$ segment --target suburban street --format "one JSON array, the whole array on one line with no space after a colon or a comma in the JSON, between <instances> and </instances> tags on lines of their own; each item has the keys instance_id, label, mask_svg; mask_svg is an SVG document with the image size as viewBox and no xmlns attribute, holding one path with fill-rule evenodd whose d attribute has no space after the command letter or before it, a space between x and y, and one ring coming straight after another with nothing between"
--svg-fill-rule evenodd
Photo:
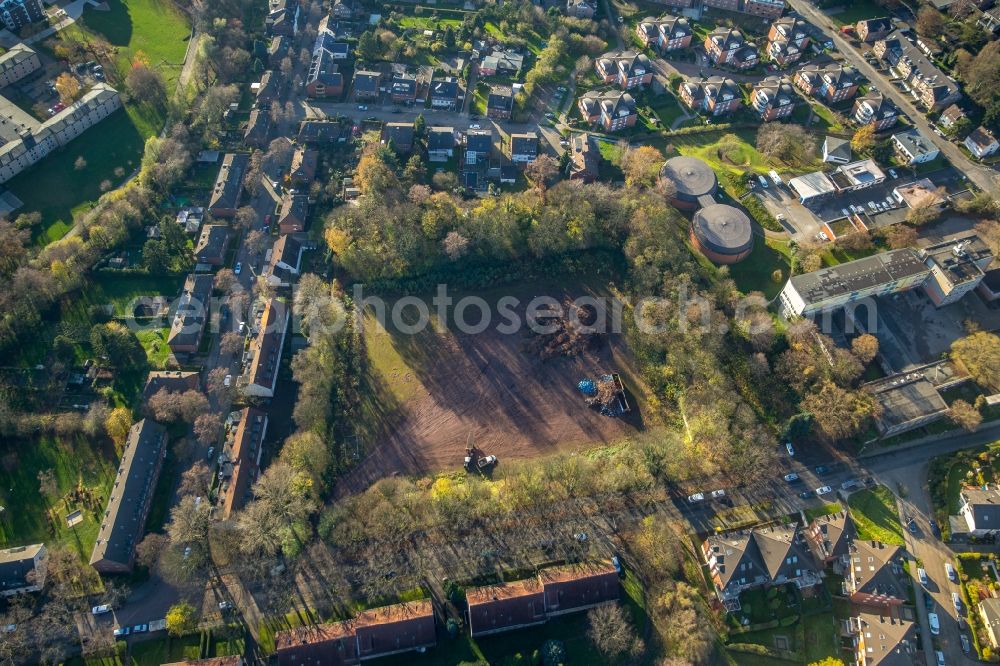
<instances>
[{"instance_id":1,"label":"suburban street","mask_svg":"<svg viewBox=\"0 0 1000 666\"><path fill-rule=\"evenodd\" d=\"M895 87L889 78L869 64L847 39L843 37L826 14L806 0L789 0L789 4L807 20L816 26L832 39L836 47L848 62L872 82L877 84L878 90L893 101L926 136L934 138L934 143L939 147L943 155L981 189L995 197L1000 196L1000 180L996 171L975 163L968 159L955 143L936 137L923 109L917 106L912 98Z\"/></svg>"}]
</instances>

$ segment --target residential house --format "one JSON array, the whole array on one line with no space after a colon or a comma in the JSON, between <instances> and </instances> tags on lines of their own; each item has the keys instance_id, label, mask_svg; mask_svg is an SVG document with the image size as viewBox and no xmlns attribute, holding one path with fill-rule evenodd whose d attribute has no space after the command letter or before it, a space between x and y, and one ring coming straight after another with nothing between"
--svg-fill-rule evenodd
<instances>
[{"instance_id":1,"label":"residential house","mask_svg":"<svg viewBox=\"0 0 1000 666\"><path fill-rule=\"evenodd\" d=\"M432 162L441 162L446 161L453 156L455 143L455 132L453 127L436 127L428 127L427 140L428 159Z\"/></svg>"},{"instance_id":2,"label":"residential house","mask_svg":"<svg viewBox=\"0 0 1000 666\"><path fill-rule=\"evenodd\" d=\"M713 116L721 116L736 110L742 105L742 96L738 85L733 80L726 77L714 76L715 77L688 80L680 85L680 97L683 103L693 110L703 112Z\"/></svg>"},{"instance_id":3,"label":"residential house","mask_svg":"<svg viewBox=\"0 0 1000 666\"><path fill-rule=\"evenodd\" d=\"M337 51L332 50L321 43L313 51L305 81L305 90L307 95L312 98L338 98L344 93L344 79L343 74L340 70L340 63L342 59ZM338 44L330 44L335 47Z\"/></svg>"},{"instance_id":4,"label":"residential house","mask_svg":"<svg viewBox=\"0 0 1000 666\"><path fill-rule=\"evenodd\" d=\"M994 486L987 486L983 488L977 487L963 488L960 493L960 502L959 515L965 522L968 533L977 536L996 535L1000 530L1000 491Z\"/></svg>"},{"instance_id":5,"label":"residential house","mask_svg":"<svg viewBox=\"0 0 1000 666\"><path fill-rule=\"evenodd\" d=\"M940 152L935 143L915 127L905 131L892 135L893 152L902 163L910 165L928 162L936 158Z\"/></svg>"},{"instance_id":6,"label":"residential house","mask_svg":"<svg viewBox=\"0 0 1000 666\"><path fill-rule=\"evenodd\" d=\"M244 143L249 146L255 147L259 149L266 149L269 143L272 126L269 110L252 109L244 134Z\"/></svg>"},{"instance_id":7,"label":"residential house","mask_svg":"<svg viewBox=\"0 0 1000 666\"><path fill-rule=\"evenodd\" d=\"M634 51L617 51L606 53L595 60L595 70L605 83L614 83L621 89L626 90L640 86L648 85L652 81L653 71L649 58L644 54Z\"/></svg>"},{"instance_id":8,"label":"residential house","mask_svg":"<svg viewBox=\"0 0 1000 666\"><path fill-rule=\"evenodd\" d=\"M221 467L224 473L220 493L222 500L222 519L230 519L234 512L242 508L252 498L252 487L259 474L259 467L268 424L268 416L264 411L251 407L246 407L239 412L239 422L226 441L223 453L224 463Z\"/></svg>"},{"instance_id":9,"label":"residential house","mask_svg":"<svg viewBox=\"0 0 1000 666\"><path fill-rule=\"evenodd\" d=\"M988 637L990 646L995 649L1000 647L1000 599L994 597L990 597L980 601L977 607L977 611L982 621L983 627Z\"/></svg>"},{"instance_id":10,"label":"residential house","mask_svg":"<svg viewBox=\"0 0 1000 666\"><path fill-rule=\"evenodd\" d=\"M438 109L455 110L458 104L459 84L455 77L444 77L432 80L430 90L431 104L432 108Z\"/></svg>"},{"instance_id":11,"label":"residential house","mask_svg":"<svg viewBox=\"0 0 1000 666\"><path fill-rule=\"evenodd\" d=\"M506 583L466 589L467 615L470 633L475 638L544 623L551 617L584 610L615 601L619 598L620 588L617 571L608 561L564 566L540 570L538 577Z\"/></svg>"},{"instance_id":12,"label":"residential house","mask_svg":"<svg viewBox=\"0 0 1000 666\"><path fill-rule=\"evenodd\" d=\"M0 20L7 29L16 33L24 26L45 20L45 13L41 0L0 0Z\"/></svg>"},{"instance_id":13,"label":"residential house","mask_svg":"<svg viewBox=\"0 0 1000 666\"><path fill-rule=\"evenodd\" d=\"M767 54L774 63L780 67L785 67L799 61L811 41L805 22L795 17L785 17L775 20L772 24L768 34L768 41L766 49Z\"/></svg>"},{"instance_id":14,"label":"residential house","mask_svg":"<svg viewBox=\"0 0 1000 666\"><path fill-rule=\"evenodd\" d=\"M944 129L948 129L952 127L959 121L967 117L963 109L956 104L952 104L943 111L942 112L938 119L937 124Z\"/></svg>"},{"instance_id":15,"label":"residential house","mask_svg":"<svg viewBox=\"0 0 1000 666\"><path fill-rule=\"evenodd\" d=\"M494 119L510 119L512 114L514 99L511 87L507 86L494 85L490 87L487 100L487 117Z\"/></svg>"},{"instance_id":16,"label":"residential house","mask_svg":"<svg viewBox=\"0 0 1000 666\"><path fill-rule=\"evenodd\" d=\"M847 510L828 515L822 516L815 519L810 523L804 534L808 546L815 560L826 567L834 566L839 572L845 572L850 563L851 542L856 534L852 518Z\"/></svg>"},{"instance_id":17,"label":"residential house","mask_svg":"<svg viewBox=\"0 0 1000 666\"><path fill-rule=\"evenodd\" d=\"M831 136L826 136L822 146L822 155L823 161L835 164L847 164L851 162L852 156L851 144L849 140Z\"/></svg>"},{"instance_id":18,"label":"residential house","mask_svg":"<svg viewBox=\"0 0 1000 666\"><path fill-rule=\"evenodd\" d=\"M264 398L274 397L280 363L289 317L288 307L282 302L272 298L267 301L261 316L256 336L251 340L245 364L246 371L243 380L243 392L249 396Z\"/></svg>"},{"instance_id":19,"label":"residential house","mask_svg":"<svg viewBox=\"0 0 1000 666\"><path fill-rule=\"evenodd\" d=\"M570 144L570 161L567 167L569 180L580 180L586 183L596 182L599 172L600 154L588 133L579 133L571 135Z\"/></svg>"},{"instance_id":20,"label":"residential house","mask_svg":"<svg viewBox=\"0 0 1000 666\"><path fill-rule=\"evenodd\" d=\"M855 538L851 541L849 551L850 565L844 579L844 593L853 603L867 606L884 608L906 604L908 584L906 580L905 559L902 551L898 546L884 544L880 542L863 540Z\"/></svg>"},{"instance_id":21,"label":"residential house","mask_svg":"<svg viewBox=\"0 0 1000 666\"><path fill-rule=\"evenodd\" d=\"M37 52L24 43L18 43L0 56L0 87L9 86L41 69L42 65Z\"/></svg>"},{"instance_id":22,"label":"residential house","mask_svg":"<svg viewBox=\"0 0 1000 666\"><path fill-rule=\"evenodd\" d=\"M785 118L791 115L797 99L793 88L787 77L769 76L761 81L754 87L751 99L751 105L764 121L768 121Z\"/></svg>"},{"instance_id":23,"label":"residential house","mask_svg":"<svg viewBox=\"0 0 1000 666\"><path fill-rule=\"evenodd\" d=\"M388 122L383 127L381 139L382 144L390 146L398 153L408 153L412 151L414 141L415 127L413 122Z\"/></svg>"},{"instance_id":24,"label":"residential house","mask_svg":"<svg viewBox=\"0 0 1000 666\"><path fill-rule=\"evenodd\" d=\"M772 585L794 584L800 588L808 588L820 583L821 579L797 526L777 526L743 531L710 535L702 544L703 554L708 565L717 596L724 601L738 598L745 590Z\"/></svg>"},{"instance_id":25,"label":"residential house","mask_svg":"<svg viewBox=\"0 0 1000 666\"><path fill-rule=\"evenodd\" d=\"M797 72L794 80L797 86L804 92L809 95L821 98L828 104L835 104L854 97L862 79L854 67L834 63L826 65L807 65Z\"/></svg>"},{"instance_id":26,"label":"residential house","mask_svg":"<svg viewBox=\"0 0 1000 666\"><path fill-rule=\"evenodd\" d=\"M704 42L704 48L709 62L715 66L729 66L738 69L748 69L754 67L759 61L757 47L753 44L746 41L741 31L737 29L728 27L718 27L708 34Z\"/></svg>"},{"instance_id":27,"label":"residential house","mask_svg":"<svg viewBox=\"0 0 1000 666\"><path fill-rule=\"evenodd\" d=\"M318 151L306 148L302 146L298 146L293 153L290 169L290 178L293 185L298 186L307 186L315 180L318 163Z\"/></svg>"},{"instance_id":28,"label":"residential house","mask_svg":"<svg viewBox=\"0 0 1000 666\"><path fill-rule=\"evenodd\" d=\"M182 294L178 300L167 341L173 354L192 354L198 351L210 313L213 278L211 274L188 274L183 287Z\"/></svg>"},{"instance_id":29,"label":"residential house","mask_svg":"<svg viewBox=\"0 0 1000 666\"><path fill-rule=\"evenodd\" d=\"M516 77L523 67L524 58L523 54L513 50L494 50L491 54L482 59L479 65L478 69L480 76L498 76Z\"/></svg>"},{"instance_id":30,"label":"residential house","mask_svg":"<svg viewBox=\"0 0 1000 666\"><path fill-rule=\"evenodd\" d=\"M257 85L255 103L258 108L265 109L270 109L272 102L279 99L283 85L283 77L280 71L266 70L262 76L260 81Z\"/></svg>"},{"instance_id":31,"label":"residential house","mask_svg":"<svg viewBox=\"0 0 1000 666\"><path fill-rule=\"evenodd\" d=\"M322 121L306 120L301 122L297 139L298 142L304 144L327 144L336 142L342 138L346 138L346 134L350 131L350 125L342 126L339 122L331 121Z\"/></svg>"},{"instance_id":32,"label":"residential house","mask_svg":"<svg viewBox=\"0 0 1000 666\"><path fill-rule=\"evenodd\" d=\"M469 165L474 165L480 163L485 163L489 161L492 155L493 149L493 137L492 130L469 130L466 135L465 140L464 164Z\"/></svg>"},{"instance_id":33,"label":"residential house","mask_svg":"<svg viewBox=\"0 0 1000 666\"><path fill-rule=\"evenodd\" d=\"M281 35L272 37L268 50L268 65L271 69L278 67L283 59L288 53L288 51L291 46L291 41L288 37Z\"/></svg>"},{"instance_id":34,"label":"residential house","mask_svg":"<svg viewBox=\"0 0 1000 666\"><path fill-rule=\"evenodd\" d=\"M744 0L741 8L742 12L747 14L771 18L777 18L781 16L785 8L785 4L784 0Z\"/></svg>"},{"instance_id":35,"label":"residential house","mask_svg":"<svg viewBox=\"0 0 1000 666\"><path fill-rule=\"evenodd\" d=\"M365 660L412 651L422 652L437 644L433 606L431 600L426 599L365 610L349 621L306 626L279 632L274 636L278 666L353 666Z\"/></svg>"},{"instance_id":36,"label":"residential house","mask_svg":"<svg viewBox=\"0 0 1000 666\"><path fill-rule=\"evenodd\" d=\"M566 11L567 15L574 18L591 19L595 16L597 7L595 2L591 0L566 0Z\"/></svg>"},{"instance_id":37,"label":"residential house","mask_svg":"<svg viewBox=\"0 0 1000 666\"><path fill-rule=\"evenodd\" d=\"M893 127L897 122L899 117L899 110L888 98L877 92L870 92L865 95L856 99L852 111L853 118L860 125L872 125L877 133Z\"/></svg>"},{"instance_id":38,"label":"residential house","mask_svg":"<svg viewBox=\"0 0 1000 666\"><path fill-rule=\"evenodd\" d=\"M167 431L163 426L148 419L143 419L132 425L125 443L119 468L105 510L100 519L101 523L89 564L101 574L128 573L133 569L134 549L142 538L156 483L167 448Z\"/></svg>"},{"instance_id":39,"label":"residential house","mask_svg":"<svg viewBox=\"0 0 1000 666\"><path fill-rule=\"evenodd\" d=\"M46 561L47 551L44 544L38 543L32 545L13 547L0 550L0 596L6 597L40 591L44 585L46 574Z\"/></svg>"},{"instance_id":40,"label":"residential house","mask_svg":"<svg viewBox=\"0 0 1000 666\"><path fill-rule=\"evenodd\" d=\"M415 77L410 74L401 73L393 76L390 82L389 91L392 102L399 104L411 104L416 100L417 94L417 81Z\"/></svg>"},{"instance_id":41,"label":"residential house","mask_svg":"<svg viewBox=\"0 0 1000 666\"><path fill-rule=\"evenodd\" d=\"M267 283L276 288L286 288L292 286L300 271L301 260L305 247L291 234L281 234L269 252L263 272L263 276Z\"/></svg>"},{"instance_id":42,"label":"residential house","mask_svg":"<svg viewBox=\"0 0 1000 666\"><path fill-rule=\"evenodd\" d=\"M278 220L279 234L289 234L304 231L308 218L308 196L304 194L294 194L287 191L282 197Z\"/></svg>"},{"instance_id":43,"label":"residential house","mask_svg":"<svg viewBox=\"0 0 1000 666\"><path fill-rule=\"evenodd\" d=\"M861 605L853 607L853 615L846 621L842 634L846 634L844 640L850 641L853 648L854 663L858 666L911 666L924 661L918 650L920 646L917 622L912 608L896 606L885 608Z\"/></svg>"},{"instance_id":44,"label":"residential house","mask_svg":"<svg viewBox=\"0 0 1000 666\"><path fill-rule=\"evenodd\" d=\"M513 163L518 164L526 164L532 162L536 159L538 152L539 140L538 135L534 132L527 132L525 133L512 133L510 136L510 158Z\"/></svg>"},{"instance_id":45,"label":"residential house","mask_svg":"<svg viewBox=\"0 0 1000 666\"><path fill-rule=\"evenodd\" d=\"M249 155L245 153L227 153L224 158L211 195L208 210L211 215L216 218L233 218L239 205L243 187L243 178L249 162Z\"/></svg>"},{"instance_id":46,"label":"residential house","mask_svg":"<svg viewBox=\"0 0 1000 666\"><path fill-rule=\"evenodd\" d=\"M271 0L268 15L265 20L265 28L269 36L280 35L291 37L297 35L301 12L298 0Z\"/></svg>"},{"instance_id":47,"label":"residential house","mask_svg":"<svg viewBox=\"0 0 1000 666\"><path fill-rule=\"evenodd\" d=\"M873 43L884 38L894 29L891 20L885 17L870 19L864 19L857 22L855 29L859 40L865 43Z\"/></svg>"},{"instance_id":48,"label":"residential house","mask_svg":"<svg viewBox=\"0 0 1000 666\"><path fill-rule=\"evenodd\" d=\"M583 95L580 99L578 105L584 119L591 124L598 124L606 131L610 132L632 127L636 124L638 117L637 106L635 100L629 93L613 91L601 92L592 91Z\"/></svg>"},{"instance_id":49,"label":"residential house","mask_svg":"<svg viewBox=\"0 0 1000 666\"><path fill-rule=\"evenodd\" d=\"M911 96L927 109L933 111L941 110L962 99L959 85L933 64L921 50L916 46L899 30L874 43L873 52L877 57L890 66L909 87Z\"/></svg>"},{"instance_id":50,"label":"residential house","mask_svg":"<svg viewBox=\"0 0 1000 666\"><path fill-rule=\"evenodd\" d=\"M693 31L687 18L668 15L664 15L657 19L648 17L637 25L637 34L645 46L655 46L660 52L664 53L690 47L693 36Z\"/></svg>"},{"instance_id":51,"label":"residential house","mask_svg":"<svg viewBox=\"0 0 1000 666\"><path fill-rule=\"evenodd\" d=\"M706 7L721 9L727 11L738 12L740 8L740 0L703 0L702 4Z\"/></svg>"},{"instance_id":52,"label":"residential house","mask_svg":"<svg viewBox=\"0 0 1000 666\"><path fill-rule=\"evenodd\" d=\"M203 226L194 250L195 258L198 263L214 266L222 266L225 261L225 254L229 237L227 225L210 224Z\"/></svg>"},{"instance_id":53,"label":"residential house","mask_svg":"<svg viewBox=\"0 0 1000 666\"><path fill-rule=\"evenodd\" d=\"M142 399L144 403L155 394L162 390L172 393L181 393L191 390L200 390L200 373L196 371L164 370L162 371L149 371L142 393Z\"/></svg>"},{"instance_id":54,"label":"residential house","mask_svg":"<svg viewBox=\"0 0 1000 666\"><path fill-rule=\"evenodd\" d=\"M353 89L355 99L359 101L374 100L379 99L382 72L366 70L355 71Z\"/></svg>"},{"instance_id":55,"label":"residential house","mask_svg":"<svg viewBox=\"0 0 1000 666\"><path fill-rule=\"evenodd\" d=\"M978 159L983 159L991 155L995 154L1000 147L1000 143L994 135L983 126L979 126L966 137L963 143L968 150Z\"/></svg>"}]
</instances>

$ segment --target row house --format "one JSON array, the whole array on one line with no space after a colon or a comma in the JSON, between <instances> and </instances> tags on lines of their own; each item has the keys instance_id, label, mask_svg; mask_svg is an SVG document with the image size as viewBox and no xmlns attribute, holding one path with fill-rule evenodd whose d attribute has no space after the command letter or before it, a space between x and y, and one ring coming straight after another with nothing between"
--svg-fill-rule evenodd
<instances>
[{"instance_id":1,"label":"row house","mask_svg":"<svg viewBox=\"0 0 1000 666\"><path fill-rule=\"evenodd\" d=\"M716 66L728 66L740 69L750 69L759 63L758 48L753 44L746 41L741 31L734 28L724 27L718 27L707 35L703 45L710 62Z\"/></svg>"},{"instance_id":2,"label":"row house","mask_svg":"<svg viewBox=\"0 0 1000 666\"><path fill-rule=\"evenodd\" d=\"M627 90L635 87L647 85L651 82L653 75L652 67L649 58L644 54L633 51L617 51L606 53L595 60L595 70L604 83L614 83L622 89Z\"/></svg>"},{"instance_id":3,"label":"row house","mask_svg":"<svg viewBox=\"0 0 1000 666\"><path fill-rule=\"evenodd\" d=\"M719 76L715 76L707 79L691 80L683 82L680 87L680 97L683 103L693 110L706 113L712 116L721 116L737 110L742 105L742 97L739 86L731 79Z\"/></svg>"},{"instance_id":4,"label":"row house","mask_svg":"<svg viewBox=\"0 0 1000 666\"><path fill-rule=\"evenodd\" d=\"M784 0L743 0L742 8L742 12L747 14L769 18L779 18L783 13L785 8L785 4Z\"/></svg>"},{"instance_id":5,"label":"row house","mask_svg":"<svg viewBox=\"0 0 1000 666\"><path fill-rule=\"evenodd\" d=\"M896 31L885 38L876 42L873 47L873 53L897 73L909 86L911 95L923 106L930 111L939 111L962 99L959 85L934 65L918 47L908 40L901 31Z\"/></svg>"},{"instance_id":6,"label":"row house","mask_svg":"<svg viewBox=\"0 0 1000 666\"><path fill-rule=\"evenodd\" d=\"M836 64L831 64L826 66L808 65L797 72L794 80L797 87L807 94L823 99L829 104L834 104L852 98L857 92L861 78L856 69L852 67Z\"/></svg>"},{"instance_id":7,"label":"row house","mask_svg":"<svg viewBox=\"0 0 1000 666\"><path fill-rule=\"evenodd\" d=\"M693 36L693 32L687 18L665 15L657 19L648 17L637 25L637 35L644 46L650 47L654 46L661 52L668 52L689 47Z\"/></svg>"},{"instance_id":8,"label":"row house","mask_svg":"<svg viewBox=\"0 0 1000 666\"><path fill-rule=\"evenodd\" d=\"M585 120L591 124L598 124L606 131L611 132L635 126L638 119L637 106L633 97L627 92L610 91L601 93L595 91L591 91L582 96L578 104L581 114Z\"/></svg>"},{"instance_id":9,"label":"row house","mask_svg":"<svg viewBox=\"0 0 1000 666\"><path fill-rule=\"evenodd\" d=\"M380 95L380 89L382 76L381 72L372 70L360 70L355 72L354 79L354 95L355 99L360 101L371 100L377 100Z\"/></svg>"},{"instance_id":10,"label":"row house","mask_svg":"<svg viewBox=\"0 0 1000 666\"><path fill-rule=\"evenodd\" d=\"M850 564L851 546L856 533L852 518L846 510L814 519L806 529L804 534L807 545L816 561L824 567L832 567L836 573L843 575Z\"/></svg>"},{"instance_id":11,"label":"row house","mask_svg":"<svg viewBox=\"0 0 1000 666\"><path fill-rule=\"evenodd\" d=\"M810 37L805 22L793 17L786 17L777 20L773 23L768 34L767 54L774 63L781 67L785 67L799 61L810 42Z\"/></svg>"},{"instance_id":12,"label":"row house","mask_svg":"<svg viewBox=\"0 0 1000 666\"><path fill-rule=\"evenodd\" d=\"M454 155L455 142L455 131L453 127L447 126L434 126L427 129L427 142L428 160L432 162L441 162L446 161Z\"/></svg>"},{"instance_id":13,"label":"row house","mask_svg":"<svg viewBox=\"0 0 1000 666\"><path fill-rule=\"evenodd\" d=\"M751 98L751 105L764 121L769 121L789 117L795 107L796 95L792 86L787 77L769 76L758 83L754 88Z\"/></svg>"},{"instance_id":14,"label":"row house","mask_svg":"<svg viewBox=\"0 0 1000 666\"><path fill-rule=\"evenodd\" d=\"M457 106L459 94L459 83L455 77L443 77L433 80L430 88L431 106L435 109L455 110Z\"/></svg>"},{"instance_id":15,"label":"row house","mask_svg":"<svg viewBox=\"0 0 1000 666\"><path fill-rule=\"evenodd\" d=\"M852 116L859 125L873 125L875 132L881 132L894 126L899 119L899 110L891 101L880 93L870 92L856 100L852 109Z\"/></svg>"},{"instance_id":16,"label":"row house","mask_svg":"<svg viewBox=\"0 0 1000 666\"><path fill-rule=\"evenodd\" d=\"M813 587L821 582L819 571L797 526L792 525L752 529L745 531L709 535L702 545L703 556L709 568L717 596L722 602L737 599L745 590L776 585L794 584L800 588Z\"/></svg>"}]
</instances>

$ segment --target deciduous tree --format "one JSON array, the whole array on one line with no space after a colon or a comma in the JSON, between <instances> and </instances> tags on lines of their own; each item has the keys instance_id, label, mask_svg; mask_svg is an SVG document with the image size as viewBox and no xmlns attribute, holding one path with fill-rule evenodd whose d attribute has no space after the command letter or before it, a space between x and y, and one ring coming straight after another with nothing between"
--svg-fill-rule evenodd
<instances>
[{"instance_id":1,"label":"deciduous tree","mask_svg":"<svg viewBox=\"0 0 1000 666\"><path fill-rule=\"evenodd\" d=\"M951 356L965 367L976 382L985 388L996 389L1000 388L1000 338L995 334L987 332L978 332L955 341L951 347Z\"/></svg>"},{"instance_id":2,"label":"deciduous tree","mask_svg":"<svg viewBox=\"0 0 1000 666\"><path fill-rule=\"evenodd\" d=\"M77 98L80 91L80 85L78 80L70 73L64 72L57 77L54 84L57 92L60 97L60 101L67 106L73 103Z\"/></svg>"},{"instance_id":3,"label":"deciduous tree","mask_svg":"<svg viewBox=\"0 0 1000 666\"><path fill-rule=\"evenodd\" d=\"M879 343L877 337L867 333L857 337L852 340L851 345L852 352L864 363L870 363L876 356L879 349Z\"/></svg>"},{"instance_id":4,"label":"deciduous tree","mask_svg":"<svg viewBox=\"0 0 1000 666\"><path fill-rule=\"evenodd\" d=\"M107 417L104 424L105 430L118 448L123 447L133 422L131 411L125 407L117 407L110 412Z\"/></svg>"},{"instance_id":5,"label":"deciduous tree","mask_svg":"<svg viewBox=\"0 0 1000 666\"><path fill-rule=\"evenodd\" d=\"M171 607L168 611L165 618L167 631L170 635L178 637L186 634L191 633L197 629L197 616L196 609L190 604L186 602L181 602Z\"/></svg>"},{"instance_id":6,"label":"deciduous tree","mask_svg":"<svg viewBox=\"0 0 1000 666\"><path fill-rule=\"evenodd\" d=\"M628 187L652 187L658 180L659 170L663 163L663 154L655 148L650 146L641 146L626 151L622 157L622 169L625 175L625 182Z\"/></svg>"},{"instance_id":7,"label":"deciduous tree","mask_svg":"<svg viewBox=\"0 0 1000 666\"><path fill-rule=\"evenodd\" d=\"M863 126L856 130L851 140L851 147L854 152L860 155L866 156L871 155L876 143L876 139L874 126L870 124Z\"/></svg>"},{"instance_id":8,"label":"deciduous tree","mask_svg":"<svg viewBox=\"0 0 1000 666\"><path fill-rule=\"evenodd\" d=\"M977 430L983 421L983 417L980 411L974 406L963 400L959 399L954 401L950 406L949 417L955 424L970 432Z\"/></svg>"}]
</instances>

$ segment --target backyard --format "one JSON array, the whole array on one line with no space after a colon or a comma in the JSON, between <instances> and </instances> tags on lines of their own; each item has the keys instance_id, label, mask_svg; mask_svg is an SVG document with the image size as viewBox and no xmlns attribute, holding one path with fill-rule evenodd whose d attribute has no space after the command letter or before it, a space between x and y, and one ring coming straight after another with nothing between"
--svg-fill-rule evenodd
<instances>
[{"instance_id":1,"label":"backyard","mask_svg":"<svg viewBox=\"0 0 1000 666\"><path fill-rule=\"evenodd\" d=\"M886 544L904 546L903 527L900 521L895 497L888 487L880 485L870 489L866 489L853 493L847 501L857 529L858 537L863 540L875 540Z\"/></svg>"},{"instance_id":2,"label":"backyard","mask_svg":"<svg viewBox=\"0 0 1000 666\"><path fill-rule=\"evenodd\" d=\"M790 276L790 251L789 242L756 236L753 252L741 262L729 266L729 274L736 283L737 288L744 293L760 291L769 299L775 298ZM780 276L775 275L775 271L780 272Z\"/></svg>"}]
</instances>

